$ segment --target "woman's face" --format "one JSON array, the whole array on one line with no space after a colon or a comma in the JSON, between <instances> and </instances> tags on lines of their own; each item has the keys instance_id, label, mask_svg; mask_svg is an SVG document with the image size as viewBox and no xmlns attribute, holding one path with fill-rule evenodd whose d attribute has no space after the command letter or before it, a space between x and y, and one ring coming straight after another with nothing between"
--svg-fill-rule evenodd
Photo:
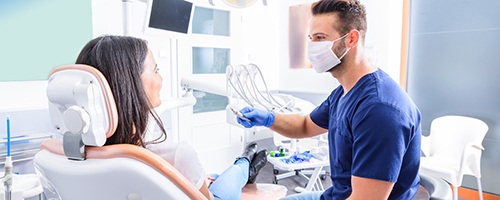
<instances>
[{"instance_id":1,"label":"woman's face","mask_svg":"<svg viewBox=\"0 0 500 200\"><path fill-rule=\"evenodd\" d=\"M141 73L141 77L145 90L145 92L149 100L153 107L157 107L161 104L160 95L160 91L162 84L162 78L158 71L159 69L152 53L149 49L144 63L144 70L142 74Z\"/></svg>"}]
</instances>

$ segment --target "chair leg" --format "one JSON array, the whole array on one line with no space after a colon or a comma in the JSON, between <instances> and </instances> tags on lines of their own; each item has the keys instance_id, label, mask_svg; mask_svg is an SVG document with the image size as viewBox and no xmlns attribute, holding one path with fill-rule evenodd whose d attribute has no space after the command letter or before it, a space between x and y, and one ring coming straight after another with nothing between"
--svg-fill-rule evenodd
<instances>
[{"instance_id":1,"label":"chair leg","mask_svg":"<svg viewBox=\"0 0 500 200\"><path fill-rule=\"evenodd\" d=\"M483 200L482 187L480 178L477 178L478 190L480 200Z\"/></svg>"},{"instance_id":2,"label":"chair leg","mask_svg":"<svg viewBox=\"0 0 500 200\"><path fill-rule=\"evenodd\" d=\"M457 186L453 186L453 200L458 200L458 187Z\"/></svg>"}]
</instances>

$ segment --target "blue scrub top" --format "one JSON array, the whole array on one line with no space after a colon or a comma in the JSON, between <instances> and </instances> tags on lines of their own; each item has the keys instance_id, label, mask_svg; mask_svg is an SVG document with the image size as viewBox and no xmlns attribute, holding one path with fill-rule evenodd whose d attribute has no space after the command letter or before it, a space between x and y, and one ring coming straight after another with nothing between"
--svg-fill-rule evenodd
<instances>
[{"instance_id":1,"label":"blue scrub top","mask_svg":"<svg viewBox=\"0 0 500 200\"><path fill-rule=\"evenodd\" d=\"M362 77L344 97L341 85L335 89L327 99L310 114L312 121L319 126L328 130L332 186L324 192L321 199L346 199L352 193L351 176L361 177L391 182L395 183L389 199L411 199L416 194L420 180L418 174L420 158L421 120L420 112L408 95L396 82L380 69Z\"/></svg>"}]
</instances>

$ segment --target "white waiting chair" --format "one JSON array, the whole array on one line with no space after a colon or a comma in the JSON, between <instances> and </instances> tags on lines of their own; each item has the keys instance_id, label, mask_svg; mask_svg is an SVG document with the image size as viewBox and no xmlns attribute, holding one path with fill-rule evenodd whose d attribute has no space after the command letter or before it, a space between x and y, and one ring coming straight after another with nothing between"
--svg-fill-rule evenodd
<instances>
[{"instance_id":1,"label":"white waiting chair","mask_svg":"<svg viewBox=\"0 0 500 200\"><path fill-rule=\"evenodd\" d=\"M63 140L55 138L44 141L40 151L34 157L35 169L41 180L45 195L47 199L66 199L77 200L100 199L125 199L129 200L150 199L206 199L199 190L195 187L171 165L159 156L148 150L139 146L128 144L119 144L103 146L107 138L113 135L118 121L115 102L106 80L99 71L92 67L84 65L71 65L55 68L48 82L47 92L51 120L53 124L63 135ZM242 199L277 199L286 195L286 187L270 184L247 184L242 191Z\"/></svg>"},{"instance_id":2,"label":"white waiting chair","mask_svg":"<svg viewBox=\"0 0 500 200\"><path fill-rule=\"evenodd\" d=\"M458 200L458 187L462 185L463 175L471 175L476 177L478 186L479 198L483 200L481 181L481 173L480 166L482 150L484 150L482 142L488 130L487 124L481 120L472 117L448 115L436 118L431 122L430 133L428 137L422 137L421 149L425 157L421 157L420 173L428 176L441 178L445 180L453 186L453 199Z\"/></svg>"}]
</instances>

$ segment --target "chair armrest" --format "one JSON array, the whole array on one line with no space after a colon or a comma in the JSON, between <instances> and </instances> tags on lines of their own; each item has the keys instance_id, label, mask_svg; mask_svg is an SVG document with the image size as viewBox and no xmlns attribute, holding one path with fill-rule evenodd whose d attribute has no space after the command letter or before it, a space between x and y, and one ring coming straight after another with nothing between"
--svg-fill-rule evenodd
<instances>
[{"instance_id":1,"label":"chair armrest","mask_svg":"<svg viewBox=\"0 0 500 200\"><path fill-rule=\"evenodd\" d=\"M485 150L484 147L480 144L473 144L470 146L479 150Z\"/></svg>"},{"instance_id":2,"label":"chair armrest","mask_svg":"<svg viewBox=\"0 0 500 200\"><path fill-rule=\"evenodd\" d=\"M470 142L466 144L462 153L461 161L460 166L459 173L462 174L465 172L469 172L466 174L473 173L470 175L473 175L477 177L481 177L480 171L480 167L481 155L484 148L481 144Z\"/></svg>"}]
</instances>

